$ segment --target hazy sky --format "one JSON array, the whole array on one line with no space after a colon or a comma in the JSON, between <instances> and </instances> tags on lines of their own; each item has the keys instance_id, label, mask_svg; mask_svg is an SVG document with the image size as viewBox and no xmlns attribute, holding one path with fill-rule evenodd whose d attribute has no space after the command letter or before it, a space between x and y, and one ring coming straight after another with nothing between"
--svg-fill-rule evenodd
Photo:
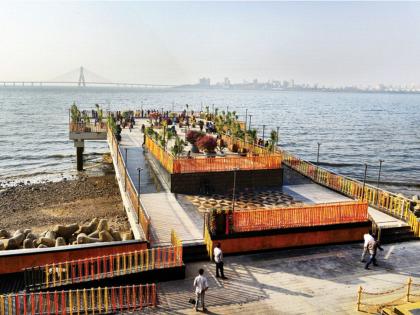
<instances>
[{"instance_id":1,"label":"hazy sky","mask_svg":"<svg viewBox=\"0 0 420 315\"><path fill-rule=\"evenodd\" d=\"M420 3L377 3L321 2L299 3L279 2L273 3L233 2L229 3L217 2L149 3L143 2L0 2L0 80L49 80L82 65L100 75L115 81L176 84L196 82L199 77L208 76L213 82L222 80L226 75L233 81L251 80L294 79L299 82L334 84L370 84L383 83L420 85Z\"/></svg>"}]
</instances>

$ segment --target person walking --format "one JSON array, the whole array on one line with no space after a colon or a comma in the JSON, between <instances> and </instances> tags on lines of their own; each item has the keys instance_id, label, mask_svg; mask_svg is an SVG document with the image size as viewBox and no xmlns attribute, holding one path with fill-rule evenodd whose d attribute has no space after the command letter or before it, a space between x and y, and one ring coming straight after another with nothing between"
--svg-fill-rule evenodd
<instances>
[{"instance_id":1,"label":"person walking","mask_svg":"<svg viewBox=\"0 0 420 315\"><path fill-rule=\"evenodd\" d=\"M203 275L204 273L204 269L200 268L202 269L199 269L199 273L194 280L193 287L194 285L196 298L195 305L195 309L198 313L198 306L201 299L201 303L203 311L204 312L208 311L205 307L205 292L207 291L208 287L208 283L207 278Z\"/></svg>"},{"instance_id":2,"label":"person walking","mask_svg":"<svg viewBox=\"0 0 420 315\"><path fill-rule=\"evenodd\" d=\"M373 236L373 240L370 240L368 243L368 249L370 256L369 260L368 261L365 266L365 269L369 269L369 265L373 263L374 266L378 266L376 259L377 249L379 248L382 252L383 250L383 248L381 248L379 241L375 239L375 236Z\"/></svg>"},{"instance_id":3,"label":"person walking","mask_svg":"<svg viewBox=\"0 0 420 315\"><path fill-rule=\"evenodd\" d=\"M368 251L368 244L371 240L375 240L374 239L372 235L372 231L370 229L369 232L365 234L364 235L364 245L362 254L361 258L361 262L365 262L365 256Z\"/></svg>"},{"instance_id":4,"label":"person walking","mask_svg":"<svg viewBox=\"0 0 420 315\"><path fill-rule=\"evenodd\" d=\"M222 279L226 280L227 278L224 274L223 251L222 253L221 247L221 243L219 242L214 249L214 259L216 266L216 277L218 278L221 276ZM220 270L220 275L219 273Z\"/></svg>"}]
</instances>

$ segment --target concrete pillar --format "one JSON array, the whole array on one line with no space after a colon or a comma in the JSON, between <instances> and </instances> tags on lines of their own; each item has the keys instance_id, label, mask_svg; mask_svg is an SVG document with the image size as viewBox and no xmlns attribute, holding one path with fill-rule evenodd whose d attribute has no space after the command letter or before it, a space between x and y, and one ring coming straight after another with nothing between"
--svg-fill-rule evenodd
<instances>
[{"instance_id":1,"label":"concrete pillar","mask_svg":"<svg viewBox=\"0 0 420 315\"><path fill-rule=\"evenodd\" d=\"M77 169L78 171L82 171L83 169L83 160L84 144L84 140L75 140L74 143L75 148L76 146L76 151Z\"/></svg>"}]
</instances>

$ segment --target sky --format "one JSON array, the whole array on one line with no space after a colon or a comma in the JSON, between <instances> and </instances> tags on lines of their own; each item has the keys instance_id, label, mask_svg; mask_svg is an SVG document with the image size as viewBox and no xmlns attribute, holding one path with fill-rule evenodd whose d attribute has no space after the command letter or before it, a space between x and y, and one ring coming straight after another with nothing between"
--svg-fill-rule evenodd
<instances>
[{"instance_id":1,"label":"sky","mask_svg":"<svg viewBox=\"0 0 420 315\"><path fill-rule=\"evenodd\" d=\"M375 85L379 83L403 85L412 84L420 85L420 2L212 2L32 2L0 2L0 80L49 80L57 78L65 78L64 74L81 66L109 80L116 82L175 84L196 83L200 77L209 77L213 83L228 77L233 82L250 81L257 77L260 81L293 79L297 82L317 83L335 86L350 85ZM73 71L73 80L77 80L77 71Z\"/></svg>"}]
</instances>

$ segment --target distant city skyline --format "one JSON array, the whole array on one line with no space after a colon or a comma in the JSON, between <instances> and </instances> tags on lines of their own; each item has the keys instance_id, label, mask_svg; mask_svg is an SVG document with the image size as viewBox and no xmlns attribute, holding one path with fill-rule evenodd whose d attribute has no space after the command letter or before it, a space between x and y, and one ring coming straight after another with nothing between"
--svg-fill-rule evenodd
<instances>
[{"instance_id":1,"label":"distant city skyline","mask_svg":"<svg viewBox=\"0 0 420 315\"><path fill-rule=\"evenodd\" d=\"M3 25L0 38L1 49L0 80L48 80L82 64L98 73L117 82L124 82L160 84L195 84L198 77L209 77L213 83L227 77L233 82L240 82L245 78L257 78L261 81L286 80L331 86L375 86L379 84L386 86L418 86L420 82L420 18L420 3L412 2L240 2L157 2L0 2L0 18Z\"/></svg>"}]
</instances>

